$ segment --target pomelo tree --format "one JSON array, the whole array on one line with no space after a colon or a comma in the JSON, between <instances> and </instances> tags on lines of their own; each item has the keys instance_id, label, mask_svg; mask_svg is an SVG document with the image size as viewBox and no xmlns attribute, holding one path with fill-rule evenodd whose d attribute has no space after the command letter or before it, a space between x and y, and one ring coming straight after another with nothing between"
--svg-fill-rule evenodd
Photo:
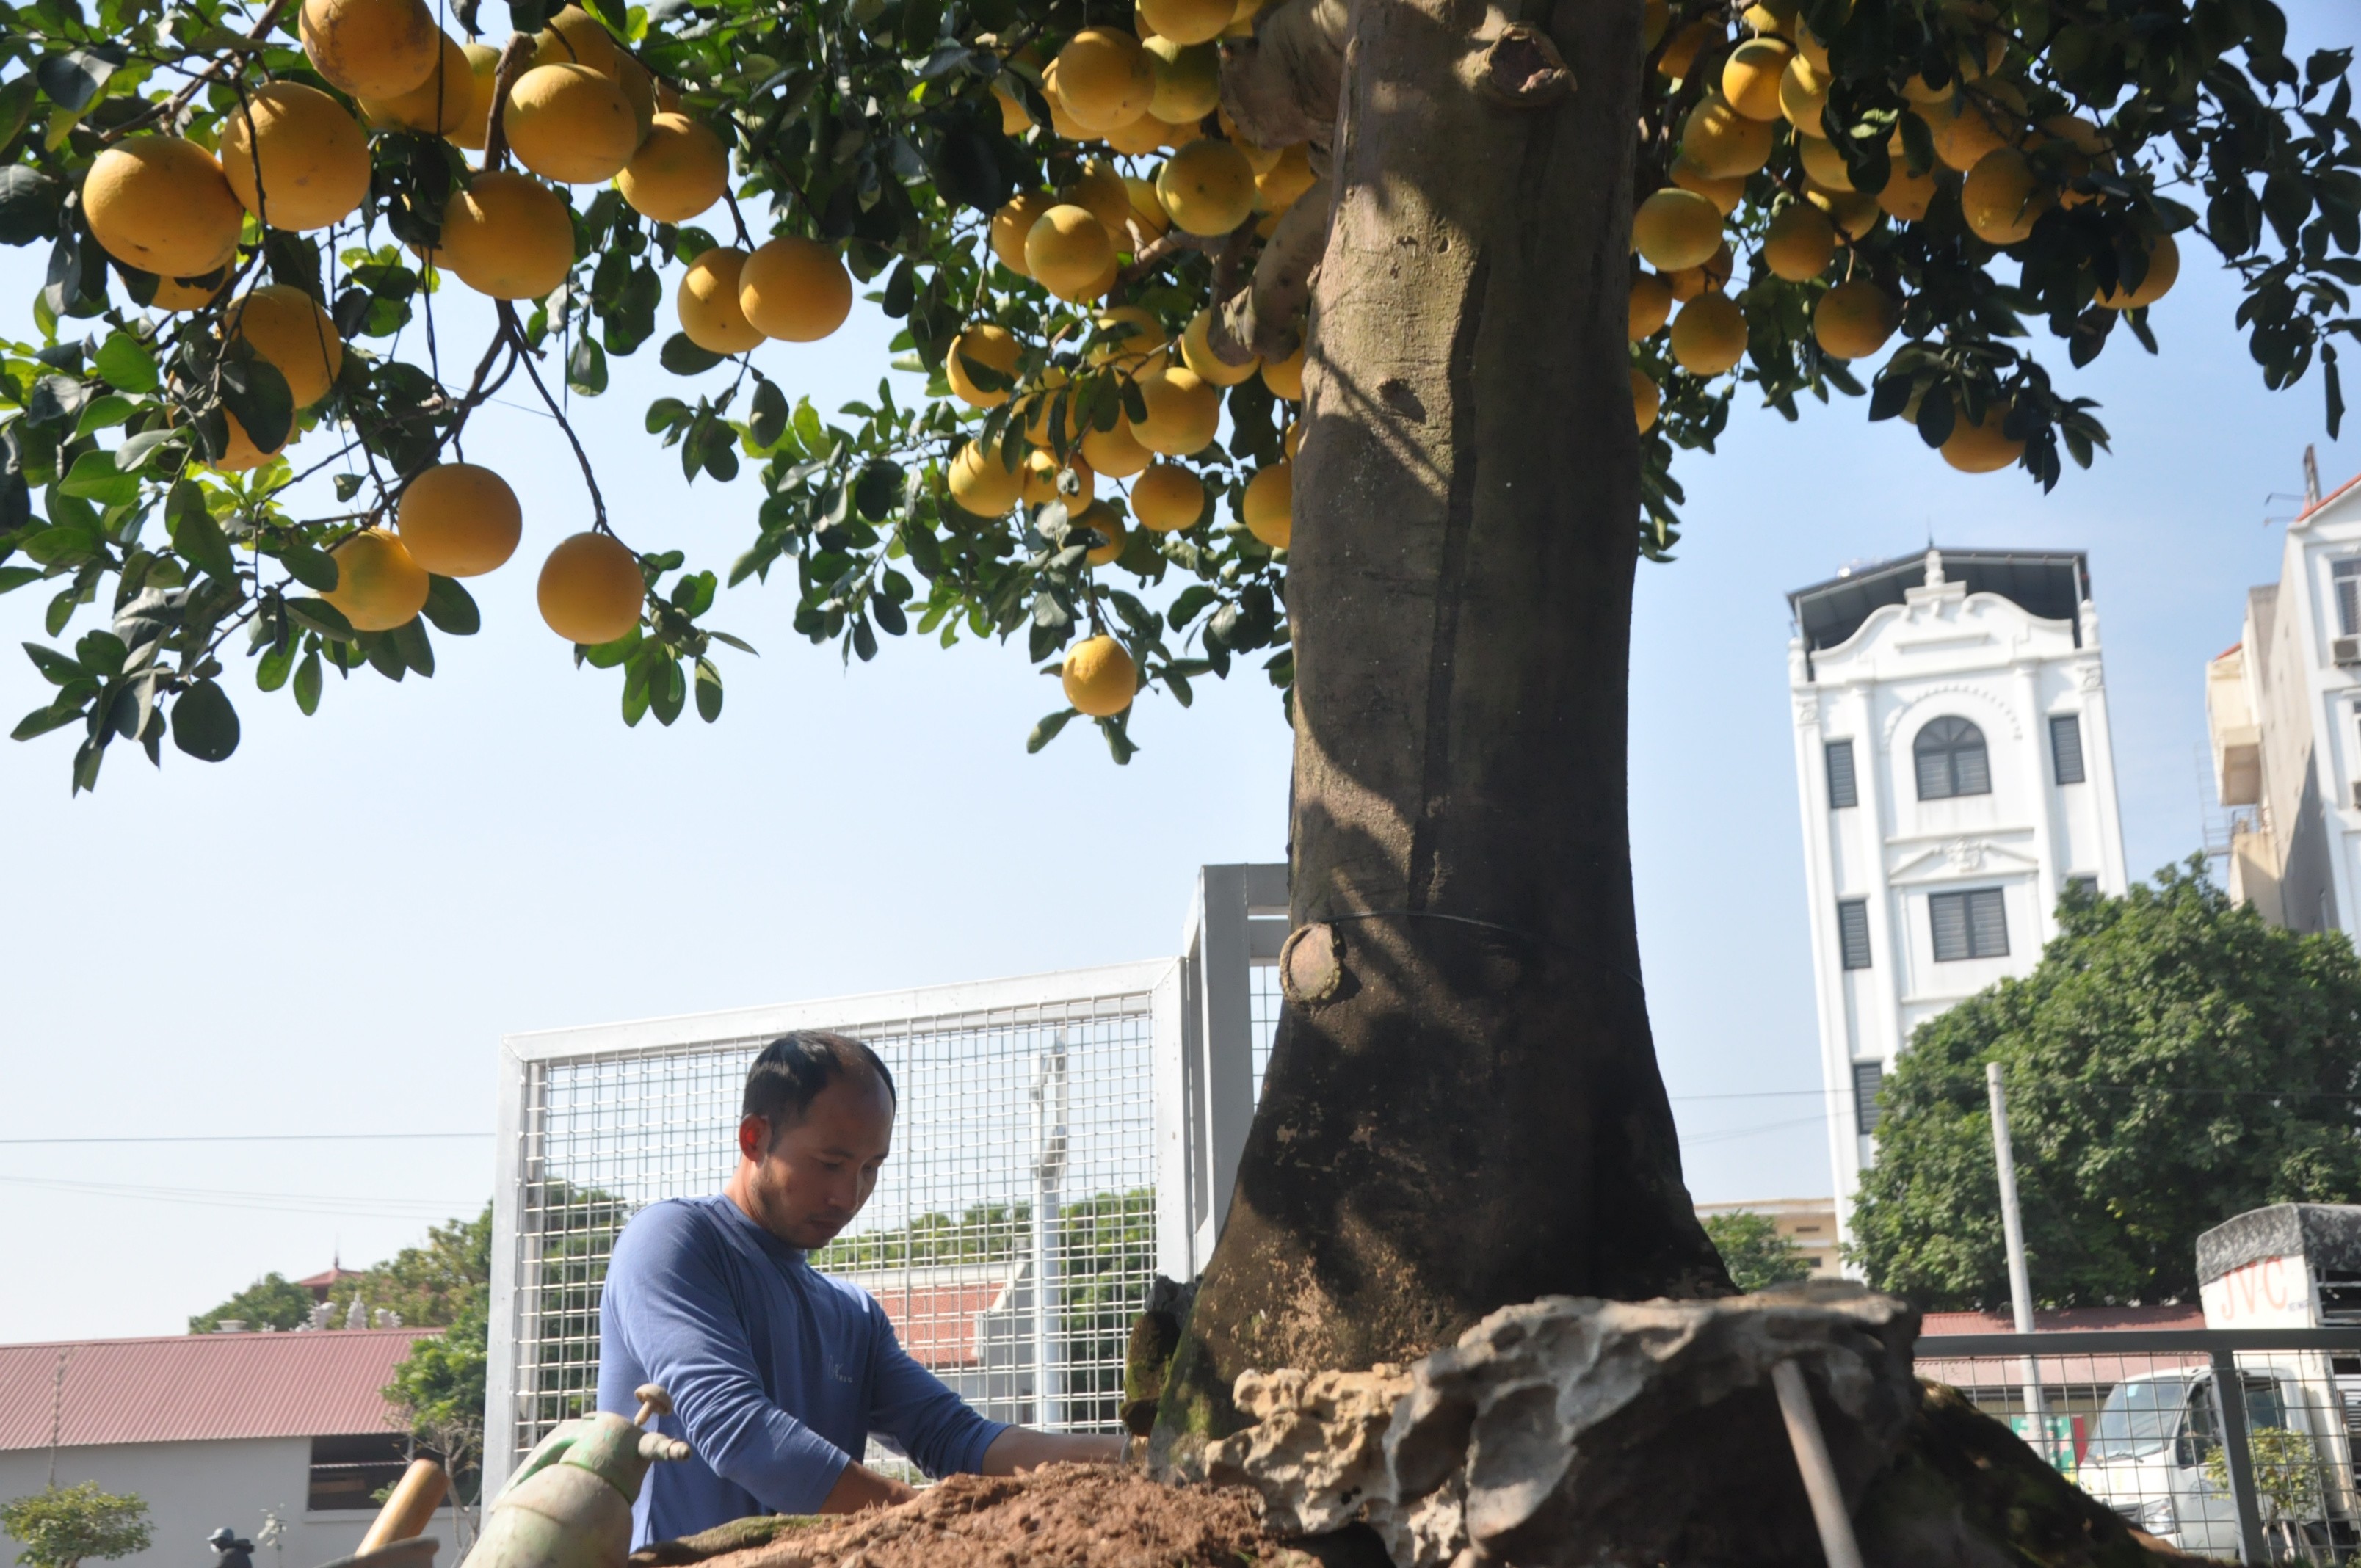
<instances>
[{"instance_id":1,"label":"pomelo tree","mask_svg":"<svg viewBox=\"0 0 2361 1568\"><path fill-rule=\"evenodd\" d=\"M49 247L49 281L0 367L0 589L49 595L37 663L58 694L16 730L68 736L80 789L116 742L219 761L236 747L235 685L318 705L324 671L431 674L431 633L478 630L464 578L506 563L520 537L513 495L463 452L471 418L495 389L602 391L612 357L647 350L685 376L735 366L647 410L649 439L716 482L759 469L760 511L734 565L693 571L657 520L609 517L583 448L580 526L539 568L542 613L581 662L616 672L625 719L719 714L726 636L707 623L722 582L793 576L798 630L866 659L881 636L995 637L1060 671L1069 700L1032 743L1087 715L1121 760L1137 699L1255 663L1282 689L1296 732L1288 1004L1224 1239L1202 1287L1163 1407L1168 1444L1228 1427L1230 1380L1247 1365L1351 1366L1420 1354L1499 1306L1554 1291L1635 1298L1729 1288L1685 1193L1639 976L1624 810L1628 626L1634 565L1675 542L1674 452L1709 449L1740 389L1791 417L1800 397L1861 396L1956 467L2053 481L2105 434L2048 368L2155 340L2146 313L2201 243L2241 278L2240 321L2272 386L2321 368L2332 430L2342 416L2334 348L2361 273L2361 150L2344 49L2291 60L2271 0L1631 0L1526 9L1417 0L1139 0L1138 11L1047 0L597 0L589 12L513 0L503 37L463 0L442 32L418 0L32 0L5 13L0 239ZM763 339L813 340L843 321L858 285L902 325L897 352L928 387L825 417L763 372ZM433 331L436 287L498 301L489 342L453 344Z\"/></svg>"}]
</instances>

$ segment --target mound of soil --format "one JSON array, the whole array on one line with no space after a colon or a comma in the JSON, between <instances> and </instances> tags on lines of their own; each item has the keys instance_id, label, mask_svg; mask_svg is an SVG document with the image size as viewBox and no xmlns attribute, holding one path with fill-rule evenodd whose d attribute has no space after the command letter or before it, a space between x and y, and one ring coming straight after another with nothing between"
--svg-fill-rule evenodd
<instances>
[{"instance_id":1,"label":"mound of soil","mask_svg":"<svg viewBox=\"0 0 2361 1568\"><path fill-rule=\"evenodd\" d=\"M655 1543L632 1556L633 1568L1312 1568L1312 1558L1282 1545L1261 1528L1258 1499L1246 1487L1164 1486L1136 1472L1115 1466L1060 1464L1016 1477L954 1476L932 1487L909 1503L847 1517L749 1519L683 1541Z\"/></svg>"}]
</instances>

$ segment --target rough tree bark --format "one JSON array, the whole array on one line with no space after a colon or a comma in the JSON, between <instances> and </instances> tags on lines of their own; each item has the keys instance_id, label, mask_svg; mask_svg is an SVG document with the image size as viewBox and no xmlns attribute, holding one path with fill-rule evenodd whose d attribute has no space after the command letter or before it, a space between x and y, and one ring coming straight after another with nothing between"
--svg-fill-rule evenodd
<instances>
[{"instance_id":1,"label":"rough tree bark","mask_svg":"<svg viewBox=\"0 0 2361 1568\"><path fill-rule=\"evenodd\" d=\"M1433 1350L1498 1307L1554 1292L1626 1299L1719 1293L1730 1287L1690 1207L1643 1004L1631 886L1625 778L1629 619L1639 516L1639 455L1627 372L1627 243L1641 56L1639 0L1541 5L1522 16L1473 0L1352 0L1331 120L1299 104L1329 148L1334 212L1312 299L1288 601L1297 660L1288 1003L1224 1233L1198 1295L1160 1409L1157 1452L1184 1472L1200 1442L1240 1425L1228 1390L1246 1367L1359 1368ZM1266 115L1273 81L1320 83L1316 49L1274 60L1275 32L1315 0L1291 0L1225 66L1225 103Z\"/></svg>"}]
</instances>

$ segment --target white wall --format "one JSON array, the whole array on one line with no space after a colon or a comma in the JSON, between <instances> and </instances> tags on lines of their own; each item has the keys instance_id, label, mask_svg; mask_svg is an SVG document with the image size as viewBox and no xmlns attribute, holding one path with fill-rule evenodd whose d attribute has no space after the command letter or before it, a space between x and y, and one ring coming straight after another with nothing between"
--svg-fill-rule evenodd
<instances>
[{"instance_id":1,"label":"white wall","mask_svg":"<svg viewBox=\"0 0 2361 1568\"><path fill-rule=\"evenodd\" d=\"M55 1472L60 1486L93 1479L108 1492L137 1494L148 1505L153 1534L150 1550L118 1561L131 1568L206 1568L214 1559L204 1539L225 1525L250 1541L262 1526L265 1510L276 1510L287 1525L287 1537L277 1553L258 1546L255 1568L313 1568L355 1551L375 1510L306 1513L310 1440L291 1438L61 1448ZM49 1450L0 1452L0 1498L11 1499L42 1490L49 1474ZM444 1541L439 1568L455 1568L450 1551L452 1536L447 1508L427 1532Z\"/></svg>"}]
</instances>

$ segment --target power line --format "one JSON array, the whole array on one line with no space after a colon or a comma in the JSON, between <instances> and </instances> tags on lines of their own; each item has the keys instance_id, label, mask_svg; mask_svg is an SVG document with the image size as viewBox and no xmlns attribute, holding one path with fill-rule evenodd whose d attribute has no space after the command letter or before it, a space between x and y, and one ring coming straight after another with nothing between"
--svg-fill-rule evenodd
<instances>
[{"instance_id":1,"label":"power line","mask_svg":"<svg viewBox=\"0 0 2361 1568\"><path fill-rule=\"evenodd\" d=\"M0 1184L79 1195L132 1200L144 1203L165 1202L183 1205L346 1217L410 1220L444 1218L464 1213L478 1205L469 1201L346 1195L280 1193L74 1181L38 1177L0 1176Z\"/></svg>"}]
</instances>

